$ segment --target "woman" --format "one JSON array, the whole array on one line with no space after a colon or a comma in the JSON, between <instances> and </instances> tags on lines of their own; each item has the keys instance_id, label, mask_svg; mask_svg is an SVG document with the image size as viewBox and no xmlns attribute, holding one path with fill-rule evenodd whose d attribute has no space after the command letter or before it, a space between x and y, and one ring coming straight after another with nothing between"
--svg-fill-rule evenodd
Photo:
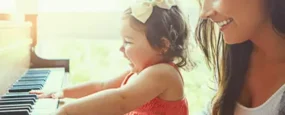
<instances>
[{"instance_id":1,"label":"woman","mask_svg":"<svg viewBox=\"0 0 285 115\"><path fill-rule=\"evenodd\" d=\"M213 101L211 113L214 115L285 115L285 94L282 93L285 92L285 6L285 0L204 0L201 6L202 6L201 19L196 30L196 39L199 45L202 49L211 68L215 69L218 85L218 89ZM219 28L218 39L215 33L217 28ZM213 25L217 23L217 27Z\"/></svg>"}]
</instances>

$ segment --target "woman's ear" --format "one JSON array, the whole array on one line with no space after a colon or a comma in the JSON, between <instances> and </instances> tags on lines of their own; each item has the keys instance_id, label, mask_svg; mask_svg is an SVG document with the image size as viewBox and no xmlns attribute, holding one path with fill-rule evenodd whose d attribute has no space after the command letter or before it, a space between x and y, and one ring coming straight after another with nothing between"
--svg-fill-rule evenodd
<instances>
[{"instance_id":1,"label":"woman's ear","mask_svg":"<svg viewBox=\"0 0 285 115\"><path fill-rule=\"evenodd\" d=\"M161 39L162 47L160 49L160 53L162 54L166 54L164 53L168 52L169 49L171 44L169 40L167 38L163 37Z\"/></svg>"}]
</instances>

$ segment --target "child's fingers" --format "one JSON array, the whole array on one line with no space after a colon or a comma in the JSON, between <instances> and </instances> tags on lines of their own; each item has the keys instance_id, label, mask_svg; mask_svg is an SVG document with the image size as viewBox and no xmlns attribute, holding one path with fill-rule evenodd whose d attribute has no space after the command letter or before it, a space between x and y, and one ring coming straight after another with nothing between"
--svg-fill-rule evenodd
<instances>
[{"instance_id":1,"label":"child's fingers","mask_svg":"<svg viewBox=\"0 0 285 115\"><path fill-rule=\"evenodd\" d=\"M39 90L32 90L28 93L33 94L35 94L40 95L38 94L43 94L43 92Z\"/></svg>"},{"instance_id":2,"label":"child's fingers","mask_svg":"<svg viewBox=\"0 0 285 115\"><path fill-rule=\"evenodd\" d=\"M36 96L39 98L51 98L51 95L41 94Z\"/></svg>"},{"instance_id":3,"label":"child's fingers","mask_svg":"<svg viewBox=\"0 0 285 115\"><path fill-rule=\"evenodd\" d=\"M57 93L53 93L51 96L51 98L57 99L61 99L62 97L62 93L60 92L55 92Z\"/></svg>"},{"instance_id":4,"label":"child's fingers","mask_svg":"<svg viewBox=\"0 0 285 115\"><path fill-rule=\"evenodd\" d=\"M44 98L45 97L42 93L41 95L37 95L37 98Z\"/></svg>"},{"instance_id":5,"label":"child's fingers","mask_svg":"<svg viewBox=\"0 0 285 115\"><path fill-rule=\"evenodd\" d=\"M58 94L54 92L51 92L47 93L47 91L35 90L33 90L28 93L32 94L36 94L38 98L60 98L61 95Z\"/></svg>"},{"instance_id":6,"label":"child's fingers","mask_svg":"<svg viewBox=\"0 0 285 115\"><path fill-rule=\"evenodd\" d=\"M60 97L55 94L53 94L52 93L51 98L56 99L58 99Z\"/></svg>"}]
</instances>

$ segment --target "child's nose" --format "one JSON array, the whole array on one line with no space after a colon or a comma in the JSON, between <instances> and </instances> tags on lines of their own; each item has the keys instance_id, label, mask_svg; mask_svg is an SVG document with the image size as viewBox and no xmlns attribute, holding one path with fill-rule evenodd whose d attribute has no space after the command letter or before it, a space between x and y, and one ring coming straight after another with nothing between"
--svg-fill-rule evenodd
<instances>
[{"instance_id":1,"label":"child's nose","mask_svg":"<svg viewBox=\"0 0 285 115\"><path fill-rule=\"evenodd\" d=\"M123 45L120 47L120 51L123 52L124 52L125 49Z\"/></svg>"}]
</instances>

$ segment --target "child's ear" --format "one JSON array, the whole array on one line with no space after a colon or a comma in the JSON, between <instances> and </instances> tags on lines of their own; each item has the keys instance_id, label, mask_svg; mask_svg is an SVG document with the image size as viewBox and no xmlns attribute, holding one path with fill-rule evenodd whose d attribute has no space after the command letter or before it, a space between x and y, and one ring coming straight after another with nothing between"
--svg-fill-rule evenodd
<instances>
[{"instance_id":1,"label":"child's ear","mask_svg":"<svg viewBox=\"0 0 285 115\"><path fill-rule=\"evenodd\" d=\"M169 50L171 44L169 40L167 38L163 37L161 39L162 46L160 51L163 55L164 54Z\"/></svg>"}]
</instances>

